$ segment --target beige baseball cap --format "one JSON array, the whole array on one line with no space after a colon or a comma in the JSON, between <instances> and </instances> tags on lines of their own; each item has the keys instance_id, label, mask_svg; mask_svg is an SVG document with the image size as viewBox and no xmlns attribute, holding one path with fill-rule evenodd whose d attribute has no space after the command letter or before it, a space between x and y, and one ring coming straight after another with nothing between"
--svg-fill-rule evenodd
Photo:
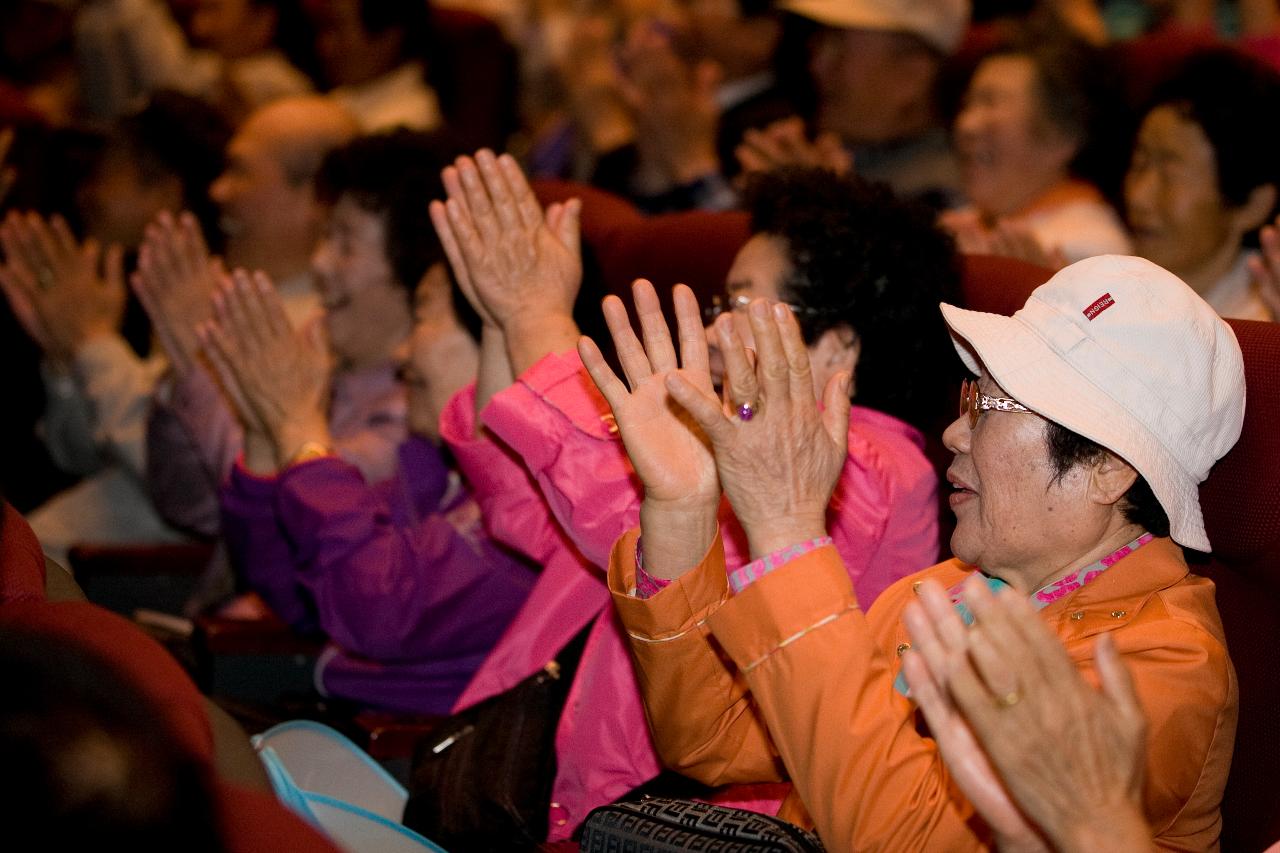
<instances>
[{"instance_id":1,"label":"beige baseball cap","mask_svg":"<svg viewBox=\"0 0 1280 853\"><path fill-rule=\"evenodd\" d=\"M829 27L904 32L916 35L945 55L953 53L962 41L970 20L970 0L781 0L777 8L810 19Z\"/></svg>"},{"instance_id":2,"label":"beige baseball cap","mask_svg":"<svg viewBox=\"0 0 1280 853\"><path fill-rule=\"evenodd\" d=\"M1122 256L1101 256L1080 261L1063 269L1035 291L1012 317L941 306L960 356L971 371L979 373L979 361L1009 395L1042 416L1084 436L1124 458L1146 479L1170 520L1172 539L1189 548L1210 551L1197 490L1215 462L1229 451L1241 434L1245 405L1244 365L1240 347L1231 328L1181 279L1145 259Z\"/></svg>"}]
</instances>

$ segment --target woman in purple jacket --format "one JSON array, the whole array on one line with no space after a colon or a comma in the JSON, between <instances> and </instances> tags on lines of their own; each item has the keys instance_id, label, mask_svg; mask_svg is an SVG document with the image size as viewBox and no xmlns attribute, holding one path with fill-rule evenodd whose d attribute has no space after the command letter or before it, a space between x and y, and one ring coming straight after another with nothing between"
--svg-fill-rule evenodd
<instances>
[{"instance_id":1,"label":"woman in purple jacket","mask_svg":"<svg viewBox=\"0 0 1280 853\"><path fill-rule=\"evenodd\" d=\"M421 200L435 192L431 138L406 132L362 139L331 154L321 172L321 194L330 201L329 222L312 262L325 305L324 323L294 332L267 277L238 272L214 295L214 321L201 329L202 342L245 432L244 452L222 489L223 531L231 555L254 590L292 627L324 634L332 643L319 660L316 684L327 693L370 706L405 712L446 714L519 608L535 580L529 566L487 538L475 500L440 453L438 423L444 401L476 376L476 344L454 313L449 279ZM412 351L406 371L409 438L399 447L397 472L387 481L369 485L359 469L332 448L330 379L332 358L369 362L378 358L403 360L404 349ZM419 282L416 324L411 293Z\"/></svg>"}]
</instances>

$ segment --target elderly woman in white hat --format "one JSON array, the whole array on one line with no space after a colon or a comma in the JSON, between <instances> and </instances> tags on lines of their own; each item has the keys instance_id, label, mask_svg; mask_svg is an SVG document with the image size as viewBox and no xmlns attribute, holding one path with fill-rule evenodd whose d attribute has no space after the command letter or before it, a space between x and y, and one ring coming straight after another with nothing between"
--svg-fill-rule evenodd
<instances>
[{"instance_id":1,"label":"elderly woman in white hat","mask_svg":"<svg viewBox=\"0 0 1280 853\"><path fill-rule=\"evenodd\" d=\"M1022 597L1060 640L1075 667L1089 682L1116 660L1106 647L1096 659L1094 642L1105 633L1131 674L1147 724L1145 782L1134 778L1156 844L1181 849L1216 849L1237 713L1236 686L1209 580L1190 575L1180 547L1208 550L1196 486L1239 437L1244 411L1243 358L1230 328L1182 281L1145 260L1106 256L1072 264L1038 289L1012 318L942 306L958 351L976 378L965 383L960 415L943 436L954 457L948 472L957 523L950 560L899 581L863 614L823 526L824 509L844 457L843 406L816 407L807 359L791 312L759 299L748 309L757 351L753 370L730 324L715 328L729 364L726 405L701 390L698 329L679 330L686 367L659 378L636 363L626 365L629 378L651 384L657 377L713 450L700 459L673 458L667 476L704 476L711 464L748 536L754 562L726 580L713 505L689 507L687 524L628 532L615 547L608 580L630 641L658 750L667 765L711 784L789 779L795 786L780 815L815 827L831 849L935 850L1040 848L1044 832L1071 839L1072 826L1038 827L1023 816L984 761L945 766L938 749L973 736L959 715L933 715L927 729L901 670L911 647L903 615L912 602L957 612L936 639L968 653L990 705L1016 726L1035 683L1019 683L1000 656L1019 639L966 630L990 591ZM612 406L630 453L643 434L628 429L645 410L586 346L583 357ZM1085 786L1063 794L1095 819L1111 786ZM685 554L656 565L640 555ZM841 377L834 377L823 395L835 401ZM749 422L733 414L742 403L753 404ZM636 589L653 589L652 578L667 584L646 599ZM633 339L617 349L641 352Z\"/></svg>"}]
</instances>

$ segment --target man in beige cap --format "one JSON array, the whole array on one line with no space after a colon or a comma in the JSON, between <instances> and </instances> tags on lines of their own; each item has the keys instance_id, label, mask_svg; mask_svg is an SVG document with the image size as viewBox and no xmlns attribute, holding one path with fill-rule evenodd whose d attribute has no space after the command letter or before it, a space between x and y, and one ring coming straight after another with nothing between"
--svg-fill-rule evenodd
<instances>
[{"instance_id":1,"label":"man in beige cap","mask_svg":"<svg viewBox=\"0 0 1280 853\"><path fill-rule=\"evenodd\" d=\"M850 150L859 176L887 182L901 195L926 198L940 204L951 200L958 185L958 172L934 104L935 86L943 61L958 48L969 23L969 0L782 0L778 8L816 22L821 26L810 52L810 67L818 92L817 132L834 136ZM769 137L800 133L798 122L750 136L744 162L754 153L766 164L783 165L789 152L796 151L796 140Z\"/></svg>"}]
</instances>

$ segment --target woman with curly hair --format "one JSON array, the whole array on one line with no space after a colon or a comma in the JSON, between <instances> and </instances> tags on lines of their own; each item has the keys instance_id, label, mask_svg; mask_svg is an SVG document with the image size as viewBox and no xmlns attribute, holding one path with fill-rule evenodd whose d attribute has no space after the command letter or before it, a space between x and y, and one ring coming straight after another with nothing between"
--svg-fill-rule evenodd
<instances>
[{"instance_id":1,"label":"woman with curly hair","mask_svg":"<svg viewBox=\"0 0 1280 853\"><path fill-rule=\"evenodd\" d=\"M513 161L483 152L445 172L449 203L433 205L433 214L456 276L486 322L477 390L456 396L442 417L442 431L467 475L492 479L507 465L506 507L484 507L488 530L545 566L527 602L459 702L461 707L499 692L542 666L588 625L589 634L559 727L551 838L567 836L592 808L622 796L659 773L622 631L616 621L601 574L615 539L638 519L643 494L601 396L595 392L576 349L580 335L570 315L581 271L577 250L577 203L541 212ZM938 549L937 475L922 451L929 406L945 394L927 368L954 357L936 307L959 282L952 241L935 227L931 211L897 202L887 190L819 170L762 175L751 188L753 234L732 265L712 330L726 340L747 334L741 299L766 297L793 310L803 325L816 383L840 373L853 374L848 458L828 514L831 534L859 594L871 601L917 560L933 561ZM743 528L725 503L719 519L730 570L747 563L748 545ZM644 326L663 322L653 286L641 280L634 285ZM682 286L675 292L677 311L699 323L691 292ZM611 296L603 306L610 328L627 322L620 302ZM744 798L759 808L777 808L774 796ZM670 524L679 524L680 507L672 505ZM656 419L653 429L674 428Z\"/></svg>"}]
</instances>

